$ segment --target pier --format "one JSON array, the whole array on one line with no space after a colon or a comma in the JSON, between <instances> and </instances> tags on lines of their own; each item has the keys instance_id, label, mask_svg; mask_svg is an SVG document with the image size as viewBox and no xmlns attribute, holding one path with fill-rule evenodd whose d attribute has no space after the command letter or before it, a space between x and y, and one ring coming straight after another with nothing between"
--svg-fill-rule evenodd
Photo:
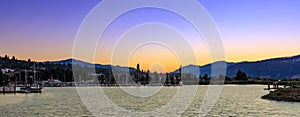
<instances>
[{"instance_id":1,"label":"pier","mask_svg":"<svg viewBox=\"0 0 300 117\"><path fill-rule=\"evenodd\" d=\"M40 93L42 92L42 88L40 87L34 87L34 88L27 86L29 87L18 87L14 86L10 87L4 86L6 87L1 87L0 89L0 93L5 94L10 94L14 93L12 94L21 93Z\"/></svg>"},{"instance_id":2,"label":"pier","mask_svg":"<svg viewBox=\"0 0 300 117\"><path fill-rule=\"evenodd\" d=\"M5 87L5 86L0 88L0 93L4 93L2 94L9 93L17 93L17 87L15 85L10 87Z\"/></svg>"}]
</instances>

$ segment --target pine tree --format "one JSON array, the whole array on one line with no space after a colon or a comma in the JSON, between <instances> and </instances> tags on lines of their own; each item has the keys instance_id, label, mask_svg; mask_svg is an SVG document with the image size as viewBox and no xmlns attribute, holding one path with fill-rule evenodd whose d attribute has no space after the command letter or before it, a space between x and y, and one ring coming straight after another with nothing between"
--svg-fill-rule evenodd
<instances>
[{"instance_id":1,"label":"pine tree","mask_svg":"<svg viewBox=\"0 0 300 117\"><path fill-rule=\"evenodd\" d=\"M248 80L248 78L245 72L243 72L242 75L242 80Z\"/></svg>"},{"instance_id":2,"label":"pine tree","mask_svg":"<svg viewBox=\"0 0 300 117\"><path fill-rule=\"evenodd\" d=\"M16 60L15 56L12 56L11 60Z\"/></svg>"},{"instance_id":3,"label":"pine tree","mask_svg":"<svg viewBox=\"0 0 300 117\"><path fill-rule=\"evenodd\" d=\"M235 79L238 80L242 80L243 74L243 72L239 69L237 73L236 72L236 76Z\"/></svg>"},{"instance_id":4,"label":"pine tree","mask_svg":"<svg viewBox=\"0 0 300 117\"><path fill-rule=\"evenodd\" d=\"M9 56L7 55L5 55L4 59L9 59Z\"/></svg>"},{"instance_id":5,"label":"pine tree","mask_svg":"<svg viewBox=\"0 0 300 117\"><path fill-rule=\"evenodd\" d=\"M240 70L239 69L236 75L236 78L234 79L239 80L248 80L248 78L245 72L243 72Z\"/></svg>"},{"instance_id":6,"label":"pine tree","mask_svg":"<svg viewBox=\"0 0 300 117\"><path fill-rule=\"evenodd\" d=\"M206 82L208 79L208 74L206 74L202 77Z\"/></svg>"}]
</instances>

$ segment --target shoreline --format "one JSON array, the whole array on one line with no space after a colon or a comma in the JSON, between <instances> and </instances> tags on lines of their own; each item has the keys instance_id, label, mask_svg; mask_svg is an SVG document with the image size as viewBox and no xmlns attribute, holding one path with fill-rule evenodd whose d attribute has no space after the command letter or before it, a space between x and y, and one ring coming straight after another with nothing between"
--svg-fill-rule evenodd
<instances>
[{"instance_id":1,"label":"shoreline","mask_svg":"<svg viewBox=\"0 0 300 117\"><path fill-rule=\"evenodd\" d=\"M280 88L282 89L273 90L275 91L270 91L269 94L267 94L261 97L262 99L273 100L278 101L293 102L300 102L300 88Z\"/></svg>"}]
</instances>

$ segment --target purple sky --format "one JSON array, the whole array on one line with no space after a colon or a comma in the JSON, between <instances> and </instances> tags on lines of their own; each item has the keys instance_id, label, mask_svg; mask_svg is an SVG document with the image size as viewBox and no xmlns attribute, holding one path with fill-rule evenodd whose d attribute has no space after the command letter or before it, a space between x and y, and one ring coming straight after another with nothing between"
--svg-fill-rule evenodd
<instances>
[{"instance_id":1,"label":"purple sky","mask_svg":"<svg viewBox=\"0 0 300 117\"><path fill-rule=\"evenodd\" d=\"M212 17L219 29L224 46L227 61L249 61L300 54L300 21L300 1L298 0L198 0L205 7ZM72 57L72 52L73 44L77 31L85 17L101 0L0 0L0 9L0 56L7 54L18 58L25 59L30 58L37 61L54 60L58 60ZM111 27L112 31L107 33L107 38L101 41L104 46L99 47L97 51L106 50L98 53L96 63L110 63L108 54L111 50L111 45L115 44L115 41L108 38L116 32L127 29L118 28L125 20L120 17L119 25L117 22L114 27ZM204 64L210 63L209 50L205 45L204 41L199 39L191 38L190 41L196 54L200 58L199 63ZM147 12L148 20L154 20L166 18L159 22L170 22L175 27L181 27L180 24L176 25L176 22L182 20L175 16L166 16L166 13L156 11L154 12ZM126 24L129 25L138 22L138 12L134 15L127 15L122 17L126 20ZM182 33L190 33L187 25L187 31Z\"/></svg>"}]
</instances>

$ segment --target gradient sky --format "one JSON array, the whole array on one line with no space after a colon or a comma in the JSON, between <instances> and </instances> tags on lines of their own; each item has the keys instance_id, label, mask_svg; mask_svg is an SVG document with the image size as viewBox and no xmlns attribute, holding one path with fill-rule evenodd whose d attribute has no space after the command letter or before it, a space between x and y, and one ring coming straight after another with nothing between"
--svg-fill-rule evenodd
<instances>
[{"instance_id":1,"label":"gradient sky","mask_svg":"<svg viewBox=\"0 0 300 117\"><path fill-rule=\"evenodd\" d=\"M198 0L211 15L219 29L224 46L226 57L226 61L234 62L245 61L252 61L270 58L296 55L300 53L300 12L300 0ZM101 0L0 0L0 55L2 56L6 54L12 56L22 59L26 59L30 58L35 61L58 60L64 59L72 57L73 44L77 31L85 17ZM161 63L167 71L175 70L180 63L176 59L170 50L158 45L148 45L138 50L130 57L136 59L129 59L128 66L134 66L138 62L146 67L141 66L144 69L151 69L151 66L156 66ZM118 19L104 35L104 39L100 41L97 50L95 63L108 64L112 63L111 56L112 49L118 40L114 38L114 34L126 30L126 26L132 25L142 20L137 18L139 13L129 13ZM174 24L174 27L185 29L187 30L182 32L191 35L195 35L188 25L184 24L180 18L167 13L153 10L147 11L148 17L142 21L154 20L164 23ZM209 48L205 46L204 40L197 38L187 39L195 52L200 65L211 63L209 52ZM146 52L153 56L156 54L163 56L158 59L150 58L149 54L145 57ZM138 56L144 56L144 58L138 58ZM128 22L125 26L123 22ZM173 58L171 59L163 59L165 58ZM182 22L177 24L175 22ZM134 11L138 12L144 11Z\"/></svg>"}]
</instances>

